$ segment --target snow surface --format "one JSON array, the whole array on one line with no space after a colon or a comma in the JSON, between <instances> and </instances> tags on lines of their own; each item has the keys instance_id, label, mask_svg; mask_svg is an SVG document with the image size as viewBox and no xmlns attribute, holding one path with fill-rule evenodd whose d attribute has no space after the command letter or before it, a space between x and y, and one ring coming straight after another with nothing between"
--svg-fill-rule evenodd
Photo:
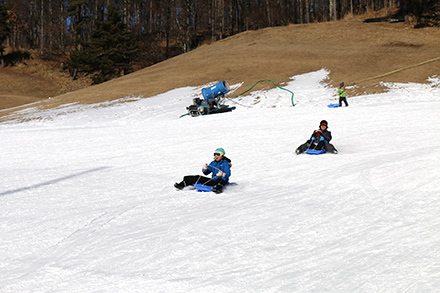
<instances>
[{"instance_id":1,"label":"snow surface","mask_svg":"<svg viewBox=\"0 0 440 293\"><path fill-rule=\"evenodd\" d=\"M26 110L26 119L0 123L0 292L434 292L440 292L440 122L440 81L435 76L426 84L385 84L390 89L387 93L349 98L350 107L331 109L326 106L336 100L336 89L326 83L329 73L325 69L294 77L284 86L295 93L295 107L291 106L290 94L277 88L228 101L229 105L238 107L233 112L199 117L180 117L205 86L181 88L147 99L128 97L125 103L106 103L89 106L74 104L47 111ZM235 183L222 194L199 193L191 189L177 192L172 185L186 175L201 174L202 164L211 162L213 151L222 146L233 163L231 181ZM328 120L339 155L295 155L293 150L307 139L322 119Z\"/></svg>"}]
</instances>

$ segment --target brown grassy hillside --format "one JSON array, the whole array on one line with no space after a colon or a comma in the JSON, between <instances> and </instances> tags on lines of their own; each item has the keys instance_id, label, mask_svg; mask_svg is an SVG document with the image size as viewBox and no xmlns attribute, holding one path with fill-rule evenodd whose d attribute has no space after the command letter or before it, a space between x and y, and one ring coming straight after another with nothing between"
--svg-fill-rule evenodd
<instances>
[{"instance_id":1,"label":"brown grassy hillside","mask_svg":"<svg viewBox=\"0 0 440 293\"><path fill-rule=\"evenodd\" d=\"M246 90L259 80L268 78L278 83L289 81L292 76L325 68L330 70L330 83L336 86L343 81L348 84L415 64L440 56L440 30L436 28L415 29L403 23L365 23L360 18L334 22L294 25L245 32L197 49L117 79L98 85L63 94L51 99L45 99L39 103L42 108L49 108L72 102L93 103L120 98L131 95L149 97L178 87L202 85L211 81L227 80L230 84L245 82L237 92ZM440 75L440 60L359 84L360 88L347 94L355 95L361 92L374 92L381 89L375 86L381 81L390 82L425 82L429 76ZM10 93L10 99L15 99L23 93ZM10 110L2 110L0 117L9 114ZM272 87L273 85L260 83L261 87Z\"/></svg>"},{"instance_id":2,"label":"brown grassy hillside","mask_svg":"<svg viewBox=\"0 0 440 293\"><path fill-rule=\"evenodd\" d=\"M90 82L88 79L82 78L76 81L72 81L67 71L61 72L59 68L59 62L54 61L44 60L39 56L37 51L19 51L12 53L10 48L7 48L5 54L7 58L10 55L17 55L14 61L10 60L15 65L8 64L4 69L0 68L0 109L4 109L21 105L28 103L37 102L55 96L89 86Z\"/></svg>"}]
</instances>

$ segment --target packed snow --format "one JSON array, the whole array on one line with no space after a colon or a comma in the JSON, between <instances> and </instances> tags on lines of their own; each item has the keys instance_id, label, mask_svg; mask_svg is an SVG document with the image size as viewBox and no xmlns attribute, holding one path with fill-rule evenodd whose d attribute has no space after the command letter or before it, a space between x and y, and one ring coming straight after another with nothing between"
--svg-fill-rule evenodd
<instances>
[{"instance_id":1,"label":"packed snow","mask_svg":"<svg viewBox=\"0 0 440 293\"><path fill-rule=\"evenodd\" d=\"M43 111L34 108L22 112L23 116L0 124L0 292L329 292L440 292L440 122L440 80L434 76L425 83L382 84L389 89L383 94L348 97L349 107L327 108L328 104L337 102L337 89L330 85L327 70L322 70L292 77L283 87L295 93L293 107L290 93L276 88L229 100L227 104L238 107L233 112L196 117L181 116L205 86L180 88L151 98L127 97L121 101L90 105L71 104L55 109ZM186 175L199 175L203 164L212 162L214 149L223 147L232 162L231 185L221 194L198 192L190 187L180 192L172 186ZM295 155L294 150L308 139L323 118L327 121L339 154ZM238 96L237 85L231 85L230 97Z\"/></svg>"}]
</instances>

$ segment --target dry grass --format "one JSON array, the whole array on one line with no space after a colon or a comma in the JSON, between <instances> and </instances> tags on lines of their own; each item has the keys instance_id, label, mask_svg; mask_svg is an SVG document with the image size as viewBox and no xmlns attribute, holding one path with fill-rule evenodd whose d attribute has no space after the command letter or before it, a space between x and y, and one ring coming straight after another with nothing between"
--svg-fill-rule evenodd
<instances>
[{"instance_id":1,"label":"dry grass","mask_svg":"<svg viewBox=\"0 0 440 293\"><path fill-rule=\"evenodd\" d=\"M202 85L213 81L226 80L231 84L244 82L238 92L246 90L259 80L268 78L278 83L289 81L292 76L325 68L330 70L329 82L336 87L342 80L348 85L366 78L382 74L440 56L440 30L436 28L415 29L403 23L364 23L362 18L349 17L345 20L334 22L294 25L245 32L197 49L128 75L108 82L60 95L53 99L40 101L41 108L49 108L72 102L93 103L134 95L149 97L178 87ZM359 88L347 93L350 97L364 92L369 93L377 92L383 89L377 85L380 81L389 82L425 82L428 77L440 74L440 60L380 78L359 84ZM255 90L272 87L272 84L260 84ZM11 111L1 111L0 116L7 114Z\"/></svg>"},{"instance_id":2,"label":"dry grass","mask_svg":"<svg viewBox=\"0 0 440 293\"><path fill-rule=\"evenodd\" d=\"M25 59L21 62L17 62L14 66L8 66L0 70L0 84L1 88L0 97L0 109L4 109L19 106L28 103L36 102L68 92L74 91L83 88L88 87L91 83L88 79L84 78L74 81L72 81L67 71L61 72L58 62L42 60L38 55L36 51L30 51L30 59ZM9 53L11 49L9 47L5 53Z\"/></svg>"}]
</instances>

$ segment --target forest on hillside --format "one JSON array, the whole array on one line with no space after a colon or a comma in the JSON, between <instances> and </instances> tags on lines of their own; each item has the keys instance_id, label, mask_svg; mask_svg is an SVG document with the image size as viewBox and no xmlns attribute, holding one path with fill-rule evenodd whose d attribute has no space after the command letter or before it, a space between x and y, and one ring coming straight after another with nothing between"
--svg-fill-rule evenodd
<instances>
[{"instance_id":1,"label":"forest on hillside","mask_svg":"<svg viewBox=\"0 0 440 293\"><path fill-rule=\"evenodd\" d=\"M132 71L134 66L142 68L191 50L204 43L213 42L244 31L260 29L267 27L338 20L349 14L353 15L386 9L397 11L401 19L406 15L412 15L420 22L426 14L438 14L440 0L434 0L32 0L0 0L0 51L4 67L3 54L6 46L16 50L36 49L47 58L56 59L70 69L73 77L79 72L109 74L108 78L101 76L94 81L98 83ZM112 61L109 56L116 56Z\"/></svg>"}]
</instances>

